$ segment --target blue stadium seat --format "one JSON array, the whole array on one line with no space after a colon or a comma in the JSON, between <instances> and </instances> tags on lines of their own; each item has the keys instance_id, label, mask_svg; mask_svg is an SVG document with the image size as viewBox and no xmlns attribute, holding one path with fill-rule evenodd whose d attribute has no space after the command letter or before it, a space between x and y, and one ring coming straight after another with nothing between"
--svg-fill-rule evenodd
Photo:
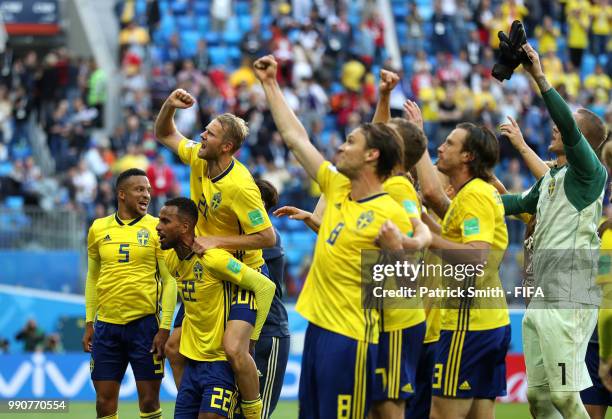
<instances>
[{"instance_id":1,"label":"blue stadium seat","mask_svg":"<svg viewBox=\"0 0 612 419\"><path fill-rule=\"evenodd\" d=\"M209 47L209 54L211 62L213 66L218 65L227 65L229 58L229 52L227 47L222 46Z\"/></svg>"},{"instance_id":2,"label":"blue stadium seat","mask_svg":"<svg viewBox=\"0 0 612 419\"><path fill-rule=\"evenodd\" d=\"M190 196L190 182L188 181L182 181L184 182L180 182L181 196L188 197Z\"/></svg>"},{"instance_id":3,"label":"blue stadium seat","mask_svg":"<svg viewBox=\"0 0 612 419\"><path fill-rule=\"evenodd\" d=\"M23 208L24 204L24 197L22 196L7 196L5 200L5 206L10 209L12 209L19 210Z\"/></svg>"},{"instance_id":4,"label":"blue stadium seat","mask_svg":"<svg viewBox=\"0 0 612 419\"><path fill-rule=\"evenodd\" d=\"M242 37L242 34L239 28L238 19L233 15L227 22L223 35L223 40L227 43L231 45L239 43Z\"/></svg>"},{"instance_id":5,"label":"blue stadium seat","mask_svg":"<svg viewBox=\"0 0 612 419\"><path fill-rule=\"evenodd\" d=\"M159 27L158 31L161 35L163 39L168 40L176 30L176 24L175 20L172 15L168 14L162 16Z\"/></svg>"},{"instance_id":6,"label":"blue stadium seat","mask_svg":"<svg viewBox=\"0 0 612 419\"><path fill-rule=\"evenodd\" d=\"M209 20L208 16L198 16L196 20L196 27L198 31L202 34L203 34L207 33L209 26Z\"/></svg>"},{"instance_id":7,"label":"blue stadium seat","mask_svg":"<svg viewBox=\"0 0 612 419\"><path fill-rule=\"evenodd\" d=\"M252 27L252 20L250 15L238 15L238 23L239 29L243 32L248 32Z\"/></svg>"},{"instance_id":8,"label":"blue stadium seat","mask_svg":"<svg viewBox=\"0 0 612 419\"><path fill-rule=\"evenodd\" d=\"M184 57L192 57L196 54L197 50L197 44L200 38L199 32L194 30L180 32L181 46L181 55Z\"/></svg>"},{"instance_id":9,"label":"blue stadium seat","mask_svg":"<svg viewBox=\"0 0 612 419\"><path fill-rule=\"evenodd\" d=\"M207 16L209 13L210 4L207 1L197 0L194 5L194 11L197 16Z\"/></svg>"},{"instance_id":10,"label":"blue stadium seat","mask_svg":"<svg viewBox=\"0 0 612 419\"><path fill-rule=\"evenodd\" d=\"M220 41L220 37L218 33L209 31L210 32L206 32L205 37L207 43L209 47L218 45Z\"/></svg>"},{"instance_id":11,"label":"blue stadium seat","mask_svg":"<svg viewBox=\"0 0 612 419\"><path fill-rule=\"evenodd\" d=\"M176 15L184 14L187 12L189 4L189 0L172 0L171 4L172 12Z\"/></svg>"},{"instance_id":12,"label":"blue stadium seat","mask_svg":"<svg viewBox=\"0 0 612 419\"><path fill-rule=\"evenodd\" d=\"M583 56L581 69L580 70L580 74L581 80L583 80L589 75L595 72L596 60L595 56L589 53L585 53Z\"/></svg>"},{"instance_id":13,"label":"blue stadium seat","mask_svg":"<svg viewBox=\"0 0 612 419\"><path fill-rule=\"evenodd\" d=\"M187 15L181 15L176 17L176 23L180 31L186 31L195 30L196 28L196 23L194 19L193 15L185 14Z\"/></svg>"},{"instance_id":14,"label":"blue stadium seat","mask_svg":"<svg viewBox=\"0 0 612 419\"><path fill-rule=\"evenodd\" d=\"M236 15L241 16L250 16L251 13L250 8L249 2L245 1L236 1L235 4L235 11Z\"/></svg>"},{"instance_id":15,"label":"blue stadium seat","mask_svg":"<svg viewBox=\"0 0 612 419\"><path fill-rule=\"evenodd\" d=\"M4 176L9 175L12 169L12 163L8 161L4 161L6 162L0 162L0 176Z\"/></svg>"}]
</instances>

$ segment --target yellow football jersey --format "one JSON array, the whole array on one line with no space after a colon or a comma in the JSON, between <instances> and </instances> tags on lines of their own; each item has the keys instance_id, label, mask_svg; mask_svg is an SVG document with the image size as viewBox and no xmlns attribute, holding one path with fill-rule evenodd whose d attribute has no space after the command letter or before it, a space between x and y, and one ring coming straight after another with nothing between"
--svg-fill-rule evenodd
<instances>
[{"instance_id":1,"label":"yellow football jersey","mask_svg":"<svg viewBox=\"0 0 612 419\"><path fill-rule=\"evenodd\" d=\"M415 325L425 321L426 316L422 306L420 298L414 297L411 300L387 302L387 308L380 309L382 316L382 331L387 332L404 329ZM409 218L420 218L421 204L415 189L412 183L406 176L399 175L389 177L383 184L383 190L396 202L403 208ZM350 193L351 185L349 179L338 173L338 188L345 188L346 193ZM410 223L408 232L409 236L413 233L412 226ZM393 306L401 308L388 308ZM396 288L396 285L390 288Z\"/></svg>"},{"instance_id":2,"label":"yellow football jersey","mask_svg":"<svg viewBox=\"0 0 612 419\"><path fill-rule=\"evenodd\" d=\"M450 241L458 243L467 243L478 241L489 243L492 247L482 277L475 276L475 289L502 288L498 270L508 243L508 236L504 216L504 208L499 194L493 186L481 179L474 178L462 187L451 202L442 224L442 237ZM505 297L501 296L493 296L484 298L478 298L479 302L470 302L469 308L458 308L465 302L460 299L447 299L442 303L441 324L442 330L454 330L465 325L465 314L469 311L469 325L467 330L487 330L504 326L510 323ZM448 281L445 285L455 287L459 284L453 280ZM476 308L484 302L488 308Z\"/></svg>"},{"instance_id":3,"label":"yellow football jersey","mask_svg":"<svg viewBox=\"0 0 612 419\"><path fill-rule=\"evenodd\" d=\"M421 218L420 214L422 210L421 204L415 188L412 183L406 176L399 175L389 177L383 184L383 189L398 203L404 208L410 218Z\"/></svg>"},{"instance_id":4,"label":"yellow football jersey","mask_svg":"<svg viewBox=\"0 0 612 419\"><path fill-rule=\"evenodd\" d=\"M382 224L387 220L391 220L406 234L412 230L409 218L404 211L386 192L353 202L346 187L346 177L338 173L331 163L325 161L318 170L317 180L327 200L327 206L323 215L317 239L312 265L295 309L309 321L318 326L356 340L377 343L379 315L377 309L362 309L361 283L361 252L365 249L377 250L374 242Z\"/></svg>"},{"instance_id":5,"label":"yellow football jersey","mask_svg":"<svg viewBox=\"0 0 612 419\"><path fill-rule=\"evenodd\" d=\"M193 253L184 260L180 260L174 250L170 251L166 257L166 264L169 271L177 280L177 287L185 308L185 317L183 322L180 346L180 353L193 360L200 361L210 361L227 360L222 343L226 322L229 314L232 292L231 288L233 284L239 285L244 271L244 265L226 251L221 249L213 249L206 252L203 256L199 257Z\"/></svg>"},{"instance_id":6,"label":"yellow football jersey","mask_svg":"<svg viewBox=\"0 0 612 419\"><path fill-rule=\"evenodd\" d=\"M257 233L272 226L266 211L259 191L250 172L237 160L233 158L229 167L213 179L207 177L207 161L196 156L202 144L186 139L180 142L178 153L183 162L191 167L190 176L190 184L191 198L197 204L200 215L196 227L196 236L225 236ZM256 250L241 250L233 252L234 256L250 267L256 269L264 264L262 249Z\"/></svg>"},{"instance_id":7,"label":"yellow football jersey","mask_svg":"<svg viewBox=\"0 0 612 419\"><path fill-rule=\"evenodd\" d=\"M602 285L608 283L612 283L612 229L606 229L603 233L601 237L600 253L598 267L598 274L596 280L597 284Z\"/></svg>"},{"instance_id":8,"label":"yellow football jersey","mask_svg":"<svg viewBox=\"0 0 612 419\"><path fill-rule=\"evenodd\" d=\"M97 304L96 311L98 320L115 324L124 324L147 315L158 313L158 303L161 297L161 284L159 280L157 258L163 256L156 231L158 219L148 214L125 223L114 214L109 216L95 220L89 230L88 237L88 256L100 262L100 270L96 285Z\"/></svg>"}]
</instances>

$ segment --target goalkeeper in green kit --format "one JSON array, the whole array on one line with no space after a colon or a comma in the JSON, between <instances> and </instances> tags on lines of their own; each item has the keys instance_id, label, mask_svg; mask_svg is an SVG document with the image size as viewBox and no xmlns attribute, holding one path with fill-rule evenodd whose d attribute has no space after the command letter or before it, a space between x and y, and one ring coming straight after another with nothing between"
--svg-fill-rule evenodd
<instances>
[{"instance_id":1,"label":"goalkeeper in green kit","mask_svg":"<svg viewBox=\"0 0 612 419\"><path fill-rule=\"evenodd\" d=\"M597 259L600 243L597 233L598 221L602 212L602 204L608 172L598 159L596 152L606 138L606 128L601 119L587 109L579 109L573 114L556 90L551 87L543 73L538 54L524 39L511 31L510 38L500 35L501 59L494 76L500 80L508 78L520 62L537 84L554 124L549 151L557 156L557 164L524 194L502 195L506 215L526 213L537 214L537 223L535 228L533 263L535 286L542 290L544 297L534 297L527 309L523 321L523 341L528 384L527 395L532 415L536 418L589 418L587 411L581 401L579 392L592 385L585 362L585 356L589 340L597 322L601 293L595 282L597 271Z\"/></svg>"}]
</instances>

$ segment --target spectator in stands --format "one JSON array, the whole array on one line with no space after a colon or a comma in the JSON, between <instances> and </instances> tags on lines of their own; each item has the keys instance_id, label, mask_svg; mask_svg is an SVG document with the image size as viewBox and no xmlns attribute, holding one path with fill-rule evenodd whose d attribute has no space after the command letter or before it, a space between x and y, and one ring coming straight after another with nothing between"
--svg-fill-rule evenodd
<instances>
[{"instance_id":1,"label":"spectator in stands","mask_svg":"<svg viewBox=\"0 0 612 419\"><path fill-rule=\"evenodd\" d=\"M175 180L173 169L165 161L163 154L158 154L155 160L148 168L146 172L151 185L151 197L150 214L158 214L164 202L172 197L172 192L174 188Z\"/></svg>"},{"instance_id":2,"label":"spectator in stands","mask_svg":"<svg viewBox=\"0 0 612 419\"><path fill-rule=\"evenodd\" d=\"M211 8L211 14L213 26L212 27L213 31L218 32L224 32L226 24L232 13L232 4L231 0L213 0Z\"/></svg>"},{"instance_id":3,"label":"spectator in stands","mask_svg":"<svg viewBox=\"0 0 612 419\"><path fill-rule=\"evenodd\" d=\"M595 73L590 75L585 78L584 85L589 93L594 94L598 91L602 91L607 99L608 93L612 87L611 79L609 75L605 74L605 70L601 64L597 64L595 67Z\"/></svg>"},{"instance_id":4,"label":"spectator in stands","mask_svg":"<svg viewBox=\"0 0 612 419\"><path fill-rule=\"evenodd\" d=\"M197 47L195 55L193 59L197 70L201 72L205 72L208 68L210 64L210 59L207 42L202 38L197 41Z\"/></svg>"},{"instance_id":5,"label":"spectator in stands","mask_svg":"<svg viewBox=\"0 0 612 419\"><path fill-rule=\"evenodd\" d=\"M550 52L556 53L558 48L557 43L557 39L560 35L560 30L556 27L554 25L552 18L549 16L544 16L542 24L537 26L535 30L535 35L538 41L538 48L541 55L545 55Z\"/></svg>"},{"instance_id":6,"label":"spectator in stands","mask_svg":"<svg viewBox=\"0 0 612 419\"><path fill-rule=\"evenodd\" d=\"M442 52L447 52L452 53L454 43L452 38L453 34L452 21L450 16L444 13L442 1L440 0L434 0L434 11L431 17L431 23L433 31L432 38L431 37L433 48L435 53Z\"/></svg>"},{"instance_id":7,"label":"spectator in stands","mask_svg":"<svg viewBox=\"0 0 612 419\"><path fill-rule=\"evenodd\" d=\"M413 55L424 48L425 32L424 34L423 20L416 2L411 2L409 7L410 9L406 19L407 28L405 40L399 40L401 45L403 44L407 54ZM402 41L406 42L404 45Z\"/></svg>"},{"instance_id":8,"label":"spectator in stands","mask_svg":"<svg viewBox=\"0 0 612 419\"><path fill-rule=\"evenodd\" d=\"M90 75L88 81L88 86L87 105L97 110L97 114L94 120L94 124L97 128L102 126L104 105L106 101L106 92L107 88L106 75L103 69L97 66L95 59L92 58L89 63L90 67Z\"/></svg>"},{"instance_id":9,"label":"spectator in stands","mask_svg":"<svg viewBox=\"0 0 612 419\"><path fill-rule=\"evenodd\" d=\"M45 337L43 352L54 353L63 353L64 351L60 336L58 333L53 333Z\"/></svg>"},{"instance_id":10,"label":"spectator in stands","mask_svg":"<svg viewBox=\"0 0 612 419\"><path fill-rule=\"evenodd\" d=\"M145 54L144 47L150 43L149 32L144 28L139 26L135 20L131 20L124 29L121 30L119 36L119 41L120 47L124 50L128 48L143 58Z\"/></svg>"},{"instance_id":11,"label":"spectator in stands","mask_svg":"<svg viewBox=\"0 0 612 419\"><path fill-rule=\"evenodd\" d=\"M20 330L14 338L19 341L23 341L23 348L24 352L33 352L41 349L45 338L45 333L38 326L34 319L29 319L26 324L21 331Z\"/></svg>"},{"instance_id":12,"label":"spectator in stands","mask_svg":"<svg viewBox=\"0 0 612 419\"><path fill-rule=\"evenodd\" d=\"M592 26L591 24L592 35L591 50L593 54L597 56L606 54L610 37L612 33L612 3L608 0L594 0L590 12L592 19Z\"/></svg>"},{"instance_id":13,"label":"spectator in stands","mask_svg":"<svg viewBox=\"0 0 612 419\"><path fill-rule=\"evenodd\" d=\"M251 59L255 59L265 54L264 47L264 41L261 33L261 29L259 20L254 19L250 31L245 32L240 43L240 48L243 54Z\"/></svg>"},{"instance_id":14,"label":"spectator in stands","mask_svg":"<svg viewBox=\"0 0 612 419\"><path fill-rule=\"evenodd\" d=\"M569 50L570 60L577 69L581 68L583 54L588 47L588 33L590 25L590 4L588 0L573 0L568 2L568 5L566 9L568 30L568 38L567 43Z\"/></svg>"},{"instance_id":15,"label":"spectator in stands","mask_svg":"<svg viewBox=\"0 0 612 419\"><path fill-rule=\"evenodd\" d=\"M87 167L87 162L83 159L79 161L76 169L75 176L71 179L75 189L75 201L79 208L85 212L88 220L93 220L95 212L95 201L97 190L97 179L93 172Z\"/></svg>"},{"instance_id":16,"label":"spectator in stands","mask_svg":"<svg viewBox=\"0 0 612 419\"><path fill-rule=\"evenodd\" d=\"M112 172L115 174L118 174L130 168L137 168L146 171L148 167L149 163L147 158L142 149L139 145L129 144L126 149L125 154L116 161L112 168Z\"/></svg>"},{"instance_id":17,"label":"spectator in stands","mask_svg":"<svg viewBox=\"0 0 612 419\"><path fill-rule=\"evenodd\" d=\"M8 94L8 90L6 86L0 84L0 143L6 144L11 140L12 136L12 120L13 106Z\"/></svg>"},{"instance_id":18,"label":"spectator in stands","mask_svg":"<svg viewBox=\"0 0 612 419\"><path fill-rule=\"evenodd\" d=\"M0 354L8 354L10 351L10 342L5 338L0 338Z\"/></svg>"}]
</instances>

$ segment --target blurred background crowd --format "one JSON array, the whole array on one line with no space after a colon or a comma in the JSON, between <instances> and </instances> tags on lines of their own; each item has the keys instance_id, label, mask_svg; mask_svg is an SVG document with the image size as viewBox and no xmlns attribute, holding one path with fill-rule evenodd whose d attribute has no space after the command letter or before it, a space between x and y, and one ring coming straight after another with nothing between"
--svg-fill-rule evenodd
<instances>
[{"instance_id":1,"label":"blurred background crowd","mask_svg":"<svg viewBox=\"0 0 612 419\"><path fill-rule=\"evenodd\" d=\"M361 123L372 119L376 103L379 69L386 68L401 74L401 82L391 95L392 114L401 115L404 100L415 99L422 109L431 154L459 121L474 121L494 129L510 115L518 121L528 144L546 159L551 129L549 116L524 71L517 70L511 80L502 84L489 76L498 50L497 31L508 30L513 19L523 19L531 42L539 52L548 78L573 109L583 105L597 114L612 128L611 80L612 68L612 3L608 0L411 0L387 0L392 22L384 19L379 1L315 0L273 1L217 0L118 0L113 8L119 27L117 65L121 76L112 78L91 57L77 56L63 45L48 50L7 47L0 59L0 209L0 247L43 247L41 229L27 228L38 224L25 210L33 207L46 214L81 213L84 222L76 245L85 247L85 231L91 221L115 211L114 176L130 167L146 169L153 188L150 211L154 215L167 197L189 196L189 169L156 142L153 131L154 118L167 95L176 88L184 88L198 99L194 107L176 112L176 126L187 138L195 138L218 113L231 112L248 121L249 137L237 156L257 176L272 182L280 192L280 203L312 210L319 192L283 145L250 66L255 58L272 53L280 63L280 82L287 100L307 129L313 142L330 160L346 134ZM288 262L285 278L289 300L297 295L308 270L315 236L298 222L274 218L273 222L282 233ZM523 191L534 181L510 144L502 139L497 175L511 192ZM120 118L110 127L105 121L108 82L120 89ZM513 248L522 247L523 227L520 221L507 220ZM26 348L47 345L35 330L24 328ZM48 289L81 292L83 283L71 288L41 286ZM388 53L390 42L399 48L399 60ZM31 231L25 239L15 239L20 231Z\"/></svg>"}]
</instances>

